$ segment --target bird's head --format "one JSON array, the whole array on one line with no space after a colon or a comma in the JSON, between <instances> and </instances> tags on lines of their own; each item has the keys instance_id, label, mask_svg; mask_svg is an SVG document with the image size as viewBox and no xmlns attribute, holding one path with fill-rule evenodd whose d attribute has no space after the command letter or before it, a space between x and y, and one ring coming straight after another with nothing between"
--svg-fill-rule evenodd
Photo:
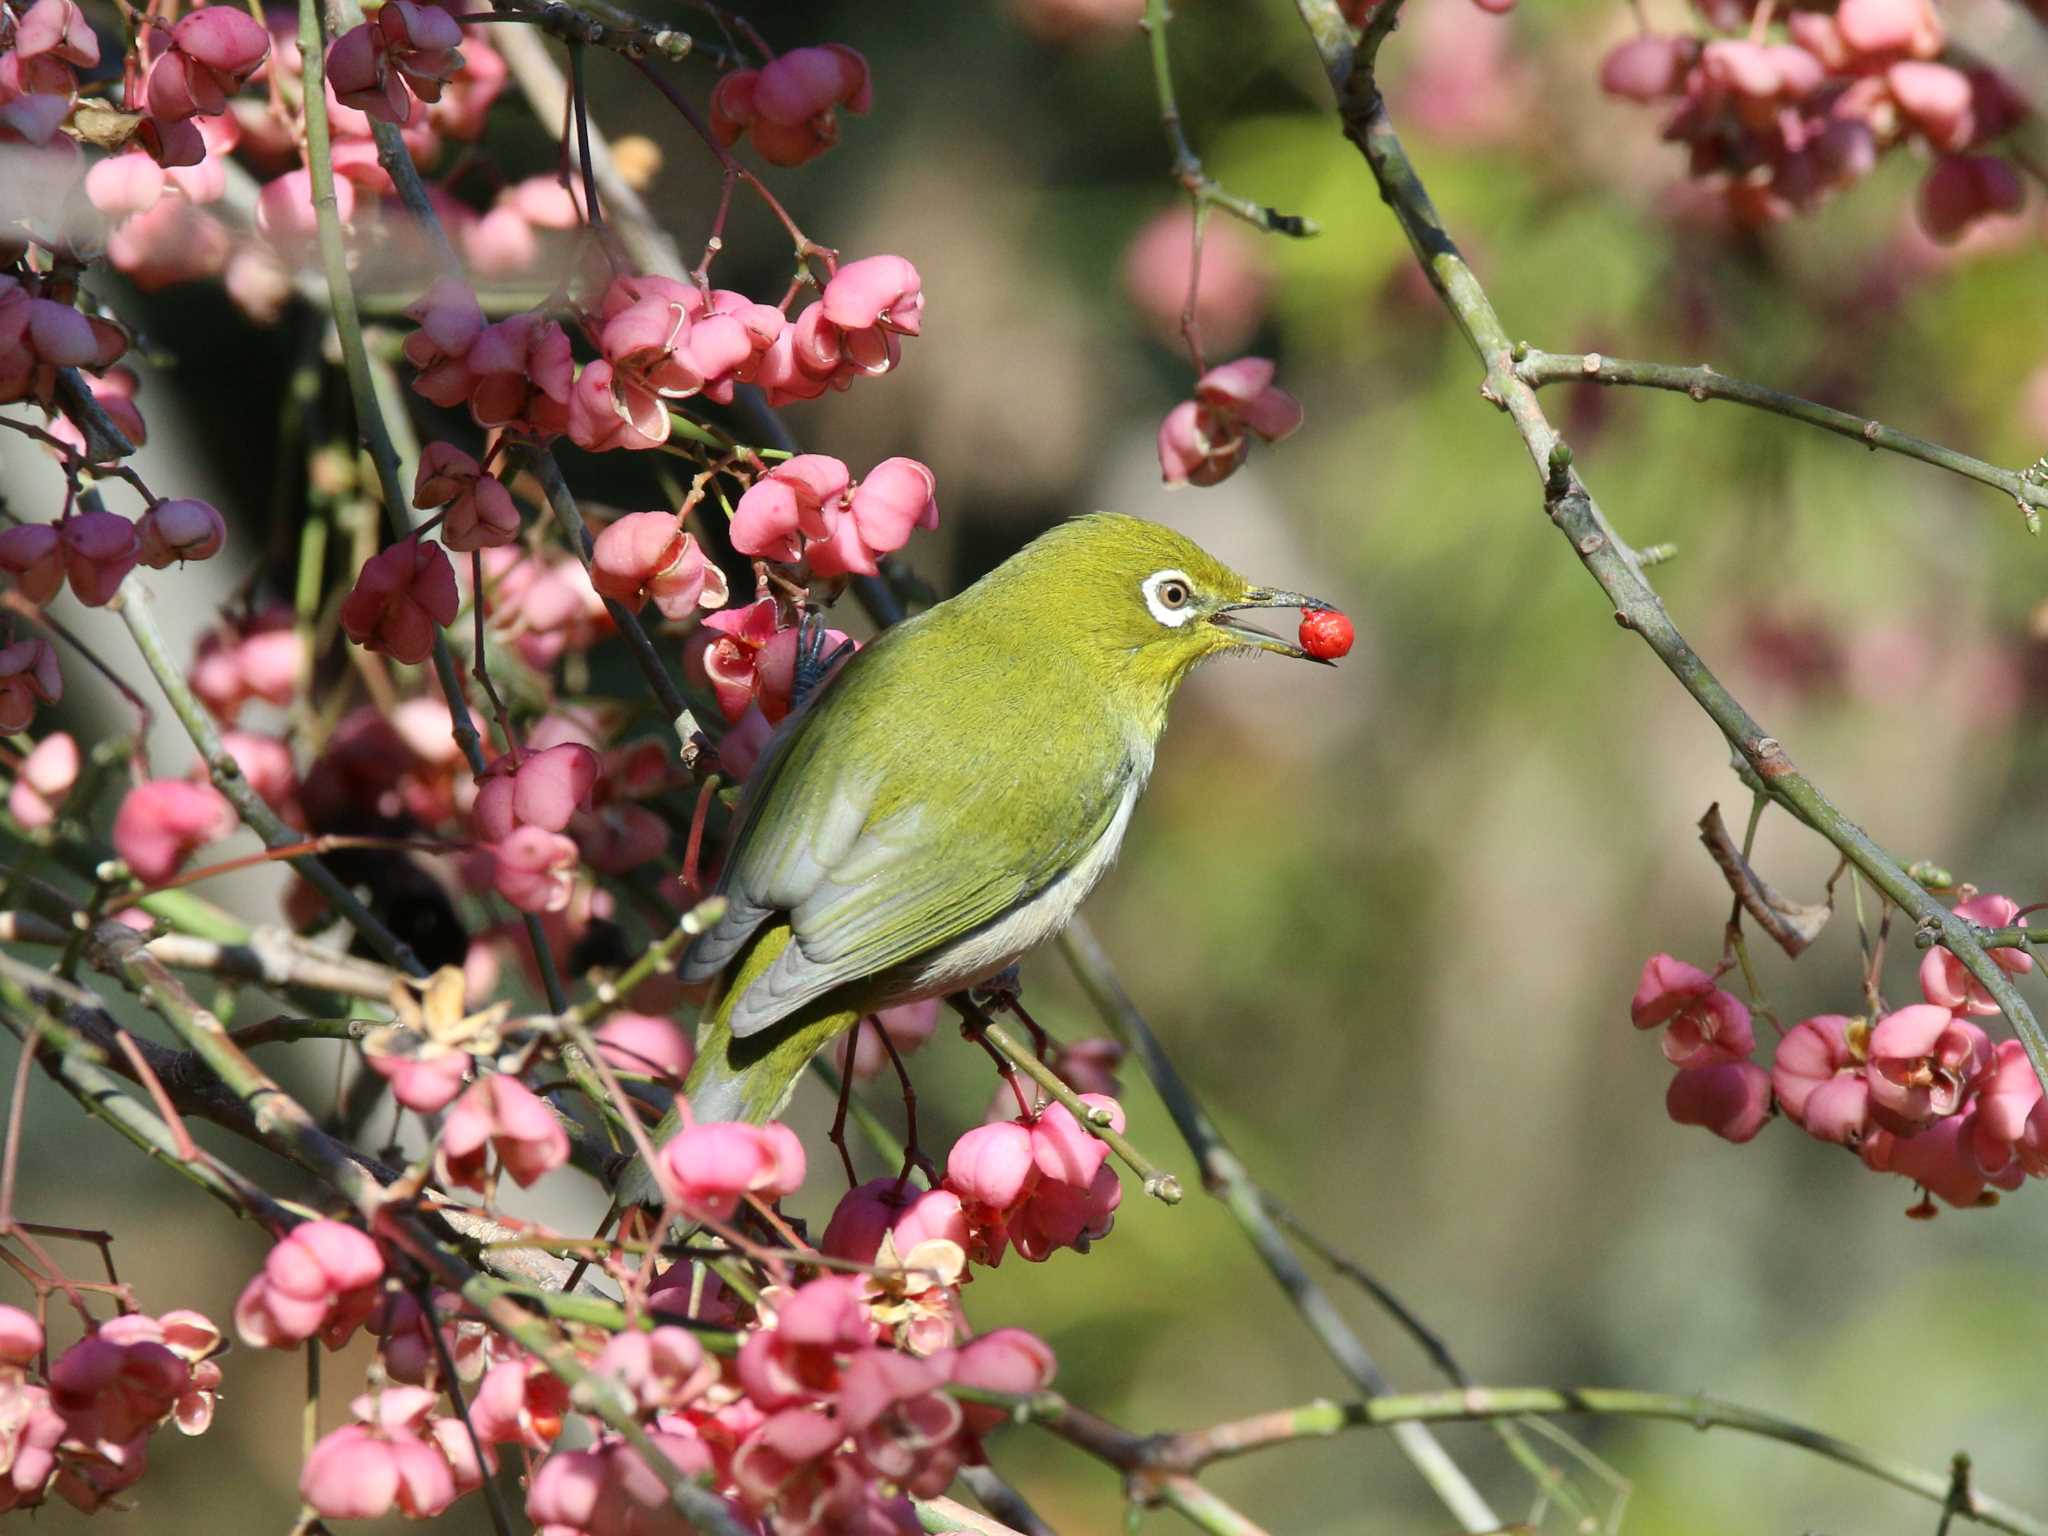
<instances>
[{"instance_id":1,"label":"bird's head","mask_svg":"<svg viewBox=\"0 0 2048 1536\"><path fill-rule=\"evenodd\" d=\"M1036 603L1105 686L1166 698L1192 667L1215 656L1268 652L1329 665L1291 640L1260 628L1247 617L1258 609L1329 608L1317 598L1251 583L1182 534L1161 525L1118 514L1098 513L1071 520L1041 537L997 573L1020 599Z\"/></svg>"}]
</instances>

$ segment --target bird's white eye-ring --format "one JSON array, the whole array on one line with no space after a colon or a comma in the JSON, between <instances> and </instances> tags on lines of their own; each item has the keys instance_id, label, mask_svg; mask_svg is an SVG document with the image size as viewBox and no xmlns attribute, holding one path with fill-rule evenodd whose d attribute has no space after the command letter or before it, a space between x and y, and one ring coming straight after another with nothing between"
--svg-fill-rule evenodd
<instances>
[{"instance_id":1,"label":"bird's white eye-ring","mask_svg":"<svg viewBox=\"0 0 2048 1536\"><path fill-rule=\"evenodd\" d=\"M1168 569L1154 573L1143 582L1141 589L1151 614L1160 623L1172 628L1182 627L1192 615L1193 585L1189 577L1179 570Z\"/></svg>"}]
</instances>

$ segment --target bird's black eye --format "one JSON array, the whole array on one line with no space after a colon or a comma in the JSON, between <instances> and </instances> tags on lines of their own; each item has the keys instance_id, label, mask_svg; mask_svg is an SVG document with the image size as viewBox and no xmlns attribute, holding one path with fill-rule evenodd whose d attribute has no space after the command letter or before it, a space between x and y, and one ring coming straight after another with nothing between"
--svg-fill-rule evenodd
<instances>
[{"instance_id":1,"label":"bird's black eye","mask_svg":"<svg viewBox=\"0 0 2048 1536\"><path fill-rule=\"evenodd\" d=\"M1184 607L1190 599L1191 594L1187 585L1181 581L1169 579L1158 587L1157 594L1161 603L1171 609L1179 609Z\"/></svg>"}]
</instances>

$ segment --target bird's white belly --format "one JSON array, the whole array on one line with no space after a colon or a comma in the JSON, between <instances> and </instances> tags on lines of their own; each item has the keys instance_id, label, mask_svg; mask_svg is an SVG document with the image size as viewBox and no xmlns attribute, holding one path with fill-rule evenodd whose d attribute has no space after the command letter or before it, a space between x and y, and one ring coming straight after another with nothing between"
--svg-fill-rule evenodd
<instances>
[{"instance_id":1,"label":"bird's white belly","mask_svg":"<svg viewBox=\"0 0 2048 1536\"><path fill-rule=\"evenodd\" d=\"M992 978L1062 929L1115 860L1142 786L1142 776L1135 776L1127 783L1115 814L1098 839L1067 873L1013 911L917 962L905 1001L947 994Z\"/></svg>"}]
</instances>

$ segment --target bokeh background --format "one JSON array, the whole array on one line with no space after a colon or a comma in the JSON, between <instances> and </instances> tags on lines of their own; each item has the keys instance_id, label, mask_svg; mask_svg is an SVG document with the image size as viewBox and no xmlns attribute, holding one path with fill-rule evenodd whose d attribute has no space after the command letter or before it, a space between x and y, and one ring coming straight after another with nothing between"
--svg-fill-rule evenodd
<instances>
[{"instance_id":1,"label":"bokeh background","mask_svg":"<svg viewBox=\"0 0 2048 1536\"><path fill-rule=\"evenodd\" d=\"M1626 1019L1637 970L1653 949L1712 965L1729 899L1694 830L1716 800L1737 827L1748 806L1716 732L1608 608L1543 516L1529 467L1331 117L1319 71L1288 6L1189 4L1171 33L1183 109L1208 168L1234 190L1323 224L1303 243L1213 224L1214 353L1266 352L1307 407L1305 429L1214 491L1163 491L1151 435L1191 377L1171 329L1174 206L1147 59L1124 4L1015 0L1008 6L785 5L749 11L777 45L844 39L873 60L877 105L825 160L774 182L809 231L845 252L900 251L924 274L927 324L896 375L787 415L806 444L862 465L902 452L934 466L944 523L909 553L935 588L959 586L1060 516L1104 505L1175 523L1259 579L1318 592L1355 617L1358 648L1336 673L1275 662L1209 669L1188 687L1117 873L1089 909L1130 988L1250 1167L1322 1233L1413 1303L1482 1382L1709 1390L1938 1468L1967 1447L1985 1489L2048 1509L2044 1196L1908 1222L1914 1190L1780 1124L1739 1148L1665 1118L1663 1060ZM1552 0L1494 19L1463 0L1418 0L1389 52L1393 107L1423 174L1514 333L1546 348L1699 361L1864 412L2009 465L2048 451L2048 271L2038 207L1960 249L1936 250L1912 229L1910 154L1810 218L1762 232L1729 230L1672 193L1684 167L1651 113L1600 96L1596 60L1632 23L1621 4ZM2046 897L2048 556L1996 492L1774 418L1668 396L1558 387L1545 397L1622 534L1680 550L1655 576L1681 627L1813 777L1890 848L2027 903ZM1348 1391L1214 1201L1162 1208L1133 1193L1097 1251L986 1273L967 1295L977 1325L1027 1324L1056 1345L1062 1390L1130 1426L1183 1427ZM179 577L169 618L189 638L241 582L275 583L281 398L305 316L258 332L205 285L146 295L112 286L157 349L146 471L232 508L237 535L224 562ZM261 1255L260 1238L90 1125L38 1078L24 1140L24 1215L114 1229L122 1272L150 1307L226 1309ZM1928 1530L1931 1509L1788 1447L1666 1425L1576 1422L1583 1444L1632 1482L1625 1528L1639 1532ZM294 1515L300 1362L236 1351L217 1425L203 1443L163 1436L136 1513L101 1520L161 1534L287 1529ZM1452 1525L1382 1434L1355 1433L1216 1467L1208 1481L1276 1533L1442 1532ZM651 136L667 156L650 198L687 250L703 237L716 185L703 154L654 96L605 58L592 63L601 127ZM1032 1429L1001 1436L997 1461L1062 1532L1110 1531L1123 1519L1114 1477ZM1846 912L1798 965L1761 954L1762 982L1783 1018L1858 1008L1856 935ZM913 1063L943 1139L980 1116L990 1084L980 1055L943 1037ZM1833 853L1774 814L1758 840L1766 877L1816 900ZM1534 1491L1483 1427L1443 1431L1509 1520L1532 1514ZM723 280L773 295L787 244L748 206L731 227ZM1056 954L1026 967L1028 1002L1061 1035L1099 1029ZM1428 1364L1363 1297L1330 1280L1397 1383L1435 1385ZM1191 1160L1150 1090L1127 1073L1132 1138L1193 1184ZM508 96L491 147L528 171L547 166L546 139ZM594 501L653 506L631 465L573 466ZM27 500L53 473L0 443L9 496ZM565 1222L594 1219L595 1194L572 1175L544 1209ZM120 719L78 684L67 718L92 733ZM359 1378L359 1348L327 1370L330 1418ZM1897 941L1887 989L1910 1000L1914 953ZM298 1079L317 1103L336 1067L324 1057ZM249 881L234 899L258 912L275 886Z\"/></svg>"}]
</instances>

